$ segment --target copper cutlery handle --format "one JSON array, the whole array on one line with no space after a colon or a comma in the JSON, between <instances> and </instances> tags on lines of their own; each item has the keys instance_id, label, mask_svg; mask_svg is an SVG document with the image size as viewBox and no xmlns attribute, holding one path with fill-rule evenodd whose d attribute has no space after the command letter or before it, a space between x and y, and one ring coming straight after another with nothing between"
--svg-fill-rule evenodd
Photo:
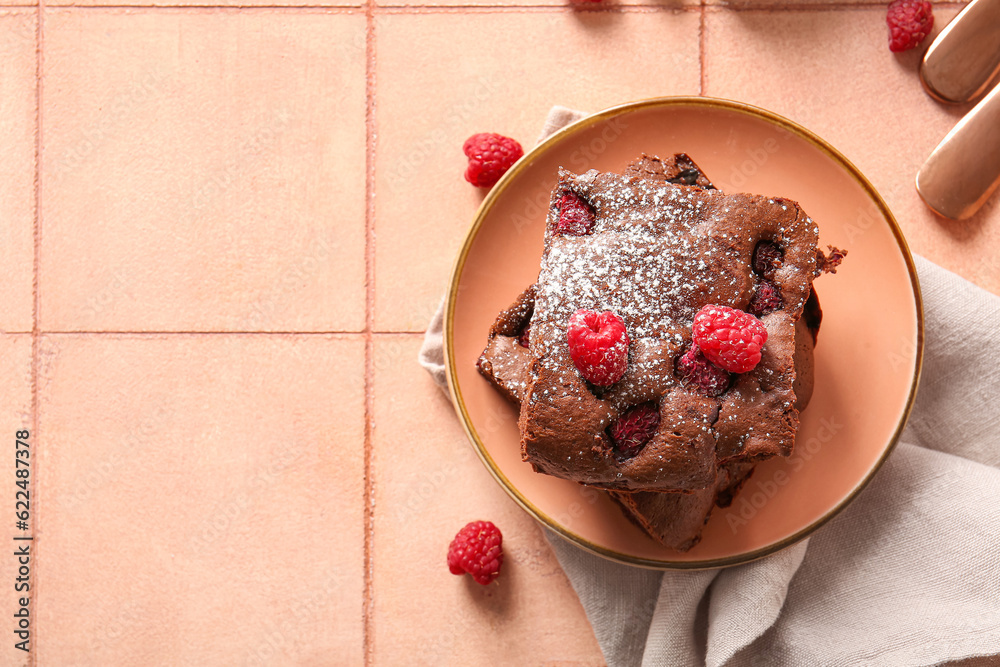
<instances>
[{"instance_id":1,"label":"copper cutlery handle","mask_svg":"<svg viewBox=\"0 0 1000 667\"><path fill-rule=\"evenodd\" d=\"M926 90L933 97L943 102L960 103L971 101L987 90L991 81L1000 71L1000 0L974 0L961 11L942 31L927 50L922 62L920 76Z\"/></svg>"},{"instance_id":2,"label":"copper cutlery handle","mask_svg":"<svg viewBox=\"0 0 1000 667\"><path fill-rule=\"evenodd\" d=\"M922 166L916 177L917 190L927 205L940 215L959 220L971 217L985 202L1000 183L1000 85L998 85L964 117L958 123L941 142Z\"/></svg>"}]
</instances>

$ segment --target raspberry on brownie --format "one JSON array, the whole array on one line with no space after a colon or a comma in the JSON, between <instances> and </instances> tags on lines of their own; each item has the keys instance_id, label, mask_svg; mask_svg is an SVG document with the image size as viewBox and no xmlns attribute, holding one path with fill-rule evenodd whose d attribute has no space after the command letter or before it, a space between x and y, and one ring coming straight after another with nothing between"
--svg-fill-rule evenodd
<instances>
[{"instance_id":1,"label":"raspberry on brownie","mask_svg":"<svg viewBox=\"0 0 1000 667\"><path fill-rule=\"evenodd\" d=\"M768 338L768 332L754 315L730 307L711 304L707 304L696 313L692 327L692 339L710 362L732 373L745 373L754 369L761 360L761 351Z\"/></svg>"},{"instance_id":2,"label":"raspberry on brownie","mask_svg":"<svg viewBox=\"0 0 1000 667\"><path fill-rule=\"evenodd\" d=\"M620 380L627 367L629 338L623 321L615 313L608 311L601 313L584 309L580 309L570 317L567 326L567 340L570 357L583 378L597 386L609 386Z\"/></svg>"}]
</instances>

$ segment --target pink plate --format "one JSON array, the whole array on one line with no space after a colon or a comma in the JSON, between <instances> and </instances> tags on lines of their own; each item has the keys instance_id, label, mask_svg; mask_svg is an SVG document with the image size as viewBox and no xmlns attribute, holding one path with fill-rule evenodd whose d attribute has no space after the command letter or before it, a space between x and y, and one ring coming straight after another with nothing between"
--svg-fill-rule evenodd
<instances>
[{"instance_id":1,"label":"pink plate","mask_svg":"<svg viewBox=\"0 0 1000 667\"><path fill-rule=\"evenodd\" d=\"M907 245L886 204L860 172L838 152L809 131L773 113L736 102L706 98L661 98L623 105L592 115L558 132L529 153L495 186L480 208L456 263L446 311L446 360L452 397L478 454L504 489L535 518L583 548L624 563L660 568L706 568L744 563L795 543L834 516L865 486L893 447L903 427L915 393L922 357L922 312L918 281ZM685 554L660 546L643 534L604 493L533 471L520 457L516 412L474 367L495 316L537 277L548 198L560 165L577 173L592 169L618 172L642 152L664 156L686 151L722 191L758 193L795 199L820 226L822 243L847 249L850 254L837 274L816 280L825 317L816 350L816 391L803 414L794 454L760 464L729 509L715 509L699 544Z\"/></svg>"}]
</instances>

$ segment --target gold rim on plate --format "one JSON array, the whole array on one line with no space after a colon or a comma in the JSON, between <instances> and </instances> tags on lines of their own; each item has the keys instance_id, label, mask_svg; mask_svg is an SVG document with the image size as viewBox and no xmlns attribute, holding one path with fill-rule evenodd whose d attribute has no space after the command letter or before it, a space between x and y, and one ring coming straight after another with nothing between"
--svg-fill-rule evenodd
<instances>
[{"instance_id":1,"label":"gold rim on plate","mask_svg":"<svg viewBox=\"0 0 1000 667\"><path fill-rule=\"evenodd\" d=\"M655 98L618 105L585 117L558 130L528 152L491 190L480 206L456 260L448 292L444 317L444 344L446 373L451 397L461 419L463 427L483 463L508 494L529 514L562 537L590 552L617 562L649 568L695 570L730 566L750 562L790 546L806 537L835 516L864 489L895 447L911 411L922 368L924 340L923 304L919 282L908 245L894 217L885 202L867 178L838 150L804 127L775 113L748 104L719 98L680 96ZM892 437L876 463L867 474L844 498L821 517L797 532L765 547L727 557L694 561L674 561L639 557L602 547L569 530L531 503L506 477L493 460L476 431L466 407L458 381L453 354L454 312L457 294L466 259L484 219L517 175L538 156L563 139L579 131L618 116L645 109L683 106L714 108L737 112L769 122L802 138L825 153L844 169L861 187L878 208L891 230L904 259L910 279L916 308L917 335L914 372L906 403Z\"/></svg>"}]
</instances>

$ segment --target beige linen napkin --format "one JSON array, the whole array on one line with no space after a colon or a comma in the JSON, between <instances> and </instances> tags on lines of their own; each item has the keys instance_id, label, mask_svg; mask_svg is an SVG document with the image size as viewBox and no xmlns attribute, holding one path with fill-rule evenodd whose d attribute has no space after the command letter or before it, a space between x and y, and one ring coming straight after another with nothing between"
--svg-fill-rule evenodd
<instances>
[{"instance_id":1,"label":"beige linen napkin","mask_svg":"<svg viewBox=\"0 0 1000 667\"><path fill-rule=\"evenodd\" d=\"M674 666L931 665L972 657L1000 654L1000 361L1000 299L918 256L916 263L925 301L926 339L924 367L916 403L901 442L870 484L847 509L805 541L759 561L726 569L697 572L656 572L614 563L592 555L547 531L551 546L578 594L609 666ZM441 308L426 333L420 361L444 387ZM550 112L543 137L583 114L558 107Z\"/></svg>"}]
</instances>

